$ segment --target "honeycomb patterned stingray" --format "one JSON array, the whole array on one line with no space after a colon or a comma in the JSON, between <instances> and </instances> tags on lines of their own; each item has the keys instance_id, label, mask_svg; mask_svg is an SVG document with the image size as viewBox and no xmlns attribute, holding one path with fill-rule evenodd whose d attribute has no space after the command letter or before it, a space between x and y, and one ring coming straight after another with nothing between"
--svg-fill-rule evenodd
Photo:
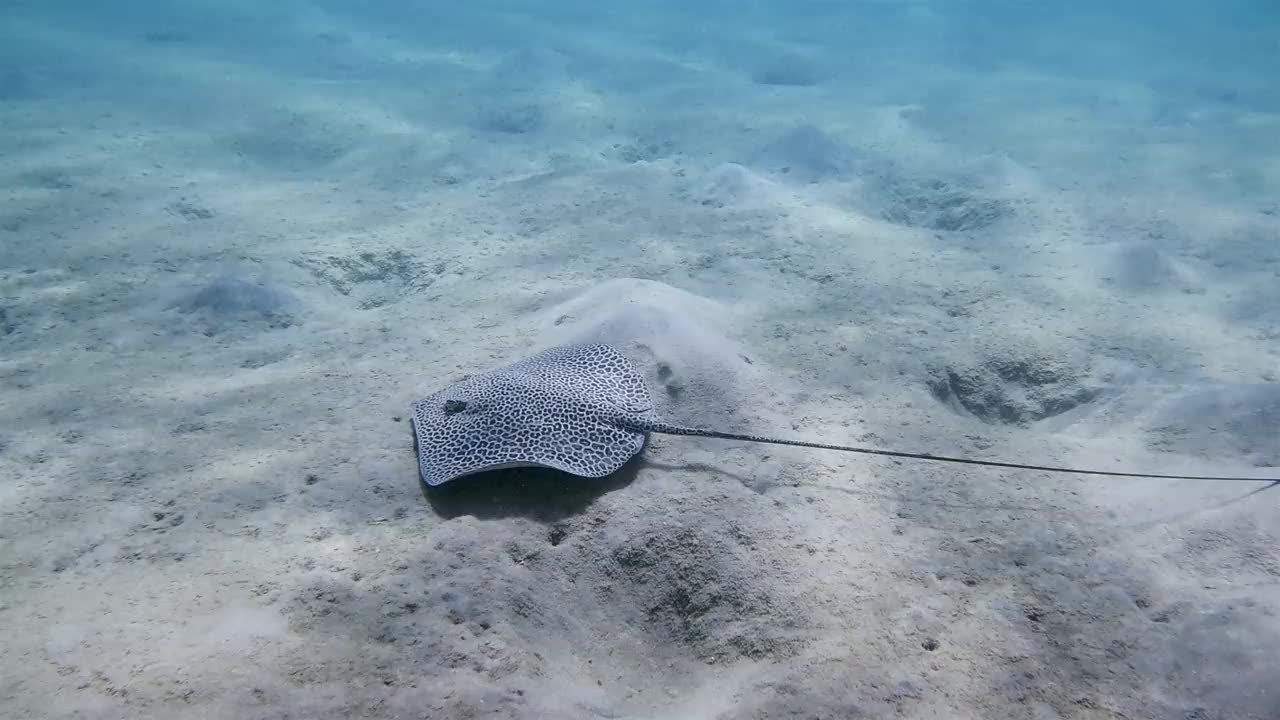
<instances>
[{"instance_id":1,"label":"honeycomb patterned stingray","mask_svg":"<svg viewBox=\"0 0 1280 720\"><path fill-rule=\"evenodd\" d=\"M642 377L624 356L605 344L554 347L498 370L472 376L413 404L411 415L421 477L429 485L437 485L464 476L496 469L527 466L548 467L584 477L602 477L615 471L643 448L647 423L654 422L653 404Z\"/></svg>"},{"instance_id":2,"label":"honeycomb patterned stingray","mask_svg":"<svg viewBox=\"0 0 1280 720\"><path fill-rule=\"evenodd\" d=\"M656 416L653 402L641 375L623 354L603 343L554 347L505 367L469 377L412 404L410 417L421 480L432 487L469 475L504 468L537 466L550 468L585 477L598 478L614 472L642 450L648 433L696 436L834 450L886 456L1056 472L1156 478L1280 482L1273 478L1234 478L1170 475L1059 468L825 444L691 428L668 423Z\"/></svg>"}]
</instances>

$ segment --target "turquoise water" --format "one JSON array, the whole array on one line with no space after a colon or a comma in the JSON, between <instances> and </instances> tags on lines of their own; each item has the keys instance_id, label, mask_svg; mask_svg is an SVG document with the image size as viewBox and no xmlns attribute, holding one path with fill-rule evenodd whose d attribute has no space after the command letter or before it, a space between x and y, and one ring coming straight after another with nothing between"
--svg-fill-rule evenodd
<instances>
[{"instance_id":1,"label":"turquoise water","mask_svg":"<svg viewBox=\"0 0 1280 720\"><path fill-rule=\"evenodd\" d=\"M407 416L412 402L461 379L565 342L608 341L635 362L662 416L680 424L813 442L1117 471L1274 477L1280 464L1280 13L1271 3L801 2L141 2L0 2L0 623L10 630L0 656L0 714L5 717L1278 718L1276 503L1264 485L1097 479L922 463L706 439L657 437L621 471L601 480L516 468L427 490L419 482Z\"/></svg>"}]
</instances>

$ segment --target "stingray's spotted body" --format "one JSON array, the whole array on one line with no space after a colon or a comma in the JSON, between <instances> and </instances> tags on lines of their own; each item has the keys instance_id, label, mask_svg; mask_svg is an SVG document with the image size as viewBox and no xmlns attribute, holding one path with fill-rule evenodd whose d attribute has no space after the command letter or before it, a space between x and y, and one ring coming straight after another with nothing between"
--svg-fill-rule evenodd
<instances>
[{"instance_id":1,"label":"stingray's spotted body","mask_svg":"<svg viewBox=\"0 0 1280 720\"><path fill-rule=\"evenodd\" d=\"M1076 469L949 457L791 440L683 427L658 419L643 377L619 351L601 343L550 348L513 364L465 379L411 405L411 422L422 481L433 487L464 476L504 468L538 465L585 477L602 477L616 471L641 450L649 432L816 448L876 455L1029 470L1115 476L1280 483L1278 478L1191 476Z\"/></svg>"},{"instance_id":2,"label":"stingray's spotted body","mask_svg":"<svg viewBox=\"0 0 1280 720\"><path fill-rule=\"evenodd\" d=\"M544 466L586 477L602 477L617 470L644 447L645 433L635 427L655 421L653 403L642 377L623 355L608 345L594 344L552 348L501 369L473 376L413 404L411 415L422 480L433 486L467 475L506 467Z\"/></svg>"}]
</instances>

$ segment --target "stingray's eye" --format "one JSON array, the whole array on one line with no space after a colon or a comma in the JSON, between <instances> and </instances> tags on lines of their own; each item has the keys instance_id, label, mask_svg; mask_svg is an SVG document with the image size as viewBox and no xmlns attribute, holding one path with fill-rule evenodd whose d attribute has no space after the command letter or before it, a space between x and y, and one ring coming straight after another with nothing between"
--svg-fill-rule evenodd
<instances>
[{"instance_id":1,"label":"stingray's eye","mask_svg":"<svg viewBox=\"0 0 1280 720\"><path fill-rule=\"evenodd\" d=\"M450 399L445 402L444 407L444 413L451 415L461 412L466 409L467 405L464 401Z\"/></svg>"}]
</instances>

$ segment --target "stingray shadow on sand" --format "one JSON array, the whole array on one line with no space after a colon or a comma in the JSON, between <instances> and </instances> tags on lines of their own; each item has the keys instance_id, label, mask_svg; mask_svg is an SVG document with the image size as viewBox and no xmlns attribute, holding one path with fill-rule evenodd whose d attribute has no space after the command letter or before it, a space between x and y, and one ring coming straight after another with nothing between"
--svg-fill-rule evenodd
<instances>
[{"instance_id":1,"label":"stingray shadow on sand","mask_svg":"<svg viewBox=\"0 0 1280 720\"><path fill-rule=\"evenodd\" d=\"M549 468L533 467L510 468L479 473L442 485L432 486L420 481L418 486L435 514L443 519L471 516L481 519L524 517L541 523L554 523L583 513L598 499L606 494L629 486L645 463L641 457L635 457L616 472L602 478L585 478Z\"/></svg>"}]
</instances>

